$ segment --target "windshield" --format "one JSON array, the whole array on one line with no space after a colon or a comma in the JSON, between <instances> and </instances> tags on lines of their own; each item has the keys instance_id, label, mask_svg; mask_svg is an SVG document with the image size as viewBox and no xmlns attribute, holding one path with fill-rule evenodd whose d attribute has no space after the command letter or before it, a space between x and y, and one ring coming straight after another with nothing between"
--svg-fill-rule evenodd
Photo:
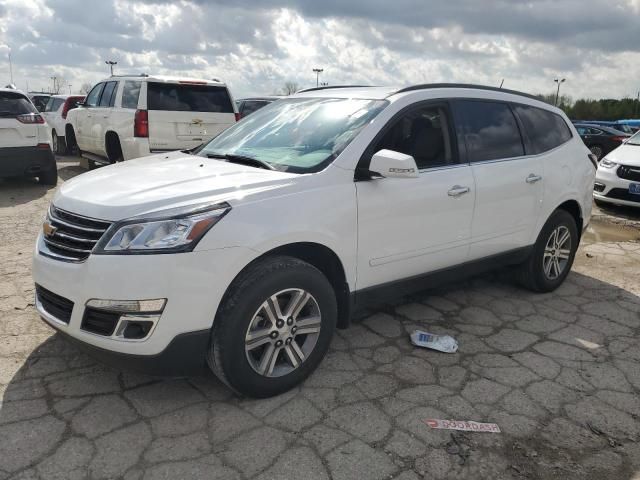
<instances>
[{"instance_id":1,"label":"windshield","mask_svg":"<svg viewBox=\"0 0 640 480\"><path fill-rule=\"evenodd\" d=\"M270 165L275 169L295 173L310 173L320 171L333 161L359 132L366 125L389 104L383 100L330 98L292 98L275 102L257 111L225 131L208 143L198 154L204 156L239 156L250 157Z\"/></svg>"},{"instance_id":2,"label":"windshield","mask_svg":"<svg viewBox=\"0 0 640 480\"><path fill-rule=\"evenodd\" d=\"M640 131L637 132L624 143L628 144L635 145L640 145Z\"/></svg>"}]
</instances>

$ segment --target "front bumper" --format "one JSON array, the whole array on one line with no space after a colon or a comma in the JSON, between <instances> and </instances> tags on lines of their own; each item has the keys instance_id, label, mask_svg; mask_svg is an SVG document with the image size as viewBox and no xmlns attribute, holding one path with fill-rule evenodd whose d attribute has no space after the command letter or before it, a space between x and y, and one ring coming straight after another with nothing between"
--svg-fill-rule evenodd
<instances>
[{"instance_id":1,"label":"front bumper","mask_svg":"<svg viewBox=\"0 0 640 480\"><path fill-rule=\"evenodd\" d=\"M41 149L34 146L30 147L6 147L0 148L0 177L34 176L55 166L55 159L53 154L50 149Z\"/></svg>"},{"instance_id":2,"label":"front bumper","mask_svg":"<svg viewBox=\"0 0 640 480\"><path fill-rule=\"evenodd\" d=\"M160 355L179 335L211 329L218 306L228 286L253 255L252 251L239 247L175 254L153 255L91 255L84 261L76 263L66 262L47 257L39 252L47 250L40 234L34 252L32 273L35 283L47 290L73 303L68 323L58 321L44 310L40 302L35 302L44 321L61 332L92 347L122 354L149 356ZM125 300L143 300L167 298L163 312L151 334L143 340L131 341L101 335L81 329L86 303L92 299Z\"/></svg>"},{"instance_id":3,"label":"front bumper","mask_svg":"<svg viewBox=\"0 0 640 480\"><path fill-rule=\"evenodd\" d=\"M617 172L618 166L610 169L599 168L596 173L595 186L593 197L597 200L614 204L640 207L640 195L637 195L628 193L630 183L640 183L618 177Z\"/></svg>"}]
</instances>

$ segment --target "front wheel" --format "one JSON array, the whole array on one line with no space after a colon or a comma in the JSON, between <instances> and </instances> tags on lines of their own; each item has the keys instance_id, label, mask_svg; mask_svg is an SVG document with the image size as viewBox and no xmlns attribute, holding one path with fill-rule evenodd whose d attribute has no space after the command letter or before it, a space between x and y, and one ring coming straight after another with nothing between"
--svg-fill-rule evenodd
<instances>
[{"instance_id":1,"label":"front wheel","mask_svg":"<svg viewBox=\"0 0 640 480\"><path fill-rule=\"evenodd\" d=\"M556 210L550 217L542 229L527 261L519 266L519 275L522 284L529 289L538 292L550 292L560 286L570 271L579 243L579 236L575 220L571 214L564 210Z\"/></svg>"},{"instance_id":2,"label":"front wheel","mask_svg":"<svg viewBox=\"0 0 640 480\"><path fill-rule=\"evenodd\" d=\"M337 320L337 305L335 293L330 283L322 273L312 265L292 257L278 256L259 261L242 272L229 288L216 316L208 356L208 363L212 370L223 382L242 395L259 398L274 396L293 388L311 374L322 360L329 346Z\"/></svg>"}]
</instances>

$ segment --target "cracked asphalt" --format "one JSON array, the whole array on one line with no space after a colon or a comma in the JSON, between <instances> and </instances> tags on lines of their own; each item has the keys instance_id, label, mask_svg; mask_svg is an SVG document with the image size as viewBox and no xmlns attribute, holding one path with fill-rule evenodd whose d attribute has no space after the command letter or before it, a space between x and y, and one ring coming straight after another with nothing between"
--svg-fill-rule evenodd
<instances>
[{"instance_id":1,"label":"cracked asphalt","mask_svg":"<svg viewBox=\"0 0 640 480\"><path fill-rule=\"evenodd\" d=\"M640 213L618 209L598 211L576 258L574 268L564 285L552 294L533 294L515 286L506 270L411 296L359 317L348 331L338 331L322 366L300 388L267 401L236 398L212 376L167 381L105 368L61 339L39 319L34 307L30 264L34 240L53 192L29 180L8 180L0 183L0 479L107 479L401 479L640 479L640 223ZM444 354L411 346L408 333L416 328L453 335L461 345L457 354ZM497 422L502 433L458 433L426 427L425 418ZM59 161L59 175L64 180L83 172L74 162Z\"/></svg>"}]
</instances>

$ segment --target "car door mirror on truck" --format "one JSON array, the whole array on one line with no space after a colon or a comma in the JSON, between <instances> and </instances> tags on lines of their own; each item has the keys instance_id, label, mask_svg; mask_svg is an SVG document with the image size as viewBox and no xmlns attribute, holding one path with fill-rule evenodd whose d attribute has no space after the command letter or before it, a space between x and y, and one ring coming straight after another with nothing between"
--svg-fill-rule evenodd
<instances>
[{"instance_id":1,"label":"car door mirror on truck","mask_svg":"<svg viewBox=\"0 0 640 480\"><path fill-rule=\"evenodd\" d=\"M372 156L369 168L371 174L383 177L398 178L416 178L420 175L414 157L396 151L384 149L379 151Z\"/></svg>"}]
</instances>

